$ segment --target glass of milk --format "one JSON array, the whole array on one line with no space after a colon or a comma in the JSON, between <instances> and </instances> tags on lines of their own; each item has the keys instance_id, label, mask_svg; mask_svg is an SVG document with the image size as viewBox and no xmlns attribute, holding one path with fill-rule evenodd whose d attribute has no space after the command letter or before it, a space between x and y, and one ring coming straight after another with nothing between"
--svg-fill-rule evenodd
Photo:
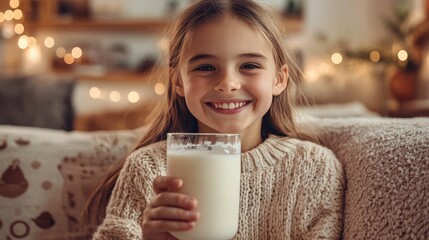
<instances>
[{"instance_id":1,"label":"glass of milk","mask_svg":"<svg viewBox=\"0 0 429 240\"><path fill-rule=\"evenodd\" d=\"M179 133L169 133L167 136L167 175L177 177L183 179L183 186L179 191L194 197L198 200L198 209L200 216L192 230L171 232L171 234L177 238L184 240L205 239L215 239L224 240L233 238L238 229L239 214L240 182L240 163L241 143L239 134L219 134Z\"/></svg>"}]
</instances>

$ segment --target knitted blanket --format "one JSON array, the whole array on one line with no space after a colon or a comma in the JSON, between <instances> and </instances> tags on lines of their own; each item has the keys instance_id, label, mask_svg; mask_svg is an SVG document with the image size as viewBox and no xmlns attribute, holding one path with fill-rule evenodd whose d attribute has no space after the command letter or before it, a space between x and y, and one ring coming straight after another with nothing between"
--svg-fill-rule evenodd
<instances>
[{"instance_id":1,"label":"knitted blanket","mask_svg":"<svg viewBox=\"0 0 429 240\"><path fill-rule=\"evenodd\" d=\"M343 165L346 175L346 186L345 215L343 239L429 239L429 118L398 119L376 118L342 118L340 119L313 119L309 122L322 132L322 142L334 152Z\"/></svg>"}]
</instances>

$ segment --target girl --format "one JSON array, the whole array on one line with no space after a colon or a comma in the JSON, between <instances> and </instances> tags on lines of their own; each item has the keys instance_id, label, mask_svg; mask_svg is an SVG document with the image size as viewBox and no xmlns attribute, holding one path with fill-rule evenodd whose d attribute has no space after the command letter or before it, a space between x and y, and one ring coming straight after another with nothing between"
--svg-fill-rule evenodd
<instances>
[{"instance_id":1,"label":"girl","mask_svg":"<svg viewBox=\"0 0 429 240\"><path fill-rule=\"evenodd\" d=\"M94 235L93 239L175 239L168 231L190 231L198 221L198 199L176 192L185 183L180 179L166 176L166 136L168 132L240 133L242 142L242 168L239 230L234 239L337 239L341 236L342 220L343 190L344 186L341 167L331 151L314 143L311 139L298 131L294 122L293 105L299 72L284 49L282 36L270 12L250 0L206 0L197 2L183 13L178 20L169 50L169 76L167 100L140 145L117 169L108 176L89 201L86 214L96 214L96 220L103 220Z\"/></svg>"}]
</instances>

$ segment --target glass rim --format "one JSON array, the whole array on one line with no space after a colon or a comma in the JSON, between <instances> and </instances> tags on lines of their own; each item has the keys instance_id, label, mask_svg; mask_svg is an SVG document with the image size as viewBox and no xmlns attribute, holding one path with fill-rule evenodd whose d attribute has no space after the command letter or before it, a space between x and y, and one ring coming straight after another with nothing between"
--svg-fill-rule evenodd
<instances>
[{"instance_id":1,"label":"glass rim","mask_svg":"<svg viewBox=\"0 0 429 240\"><path fill-rule=\"evenodd\" d=\"M240 138L240 134L228 133L167 133L167 136L178 136L183 135L183 136L187 135L192 136L222 136L226 137L239 136Z\"/></svg>"}]
</instances>

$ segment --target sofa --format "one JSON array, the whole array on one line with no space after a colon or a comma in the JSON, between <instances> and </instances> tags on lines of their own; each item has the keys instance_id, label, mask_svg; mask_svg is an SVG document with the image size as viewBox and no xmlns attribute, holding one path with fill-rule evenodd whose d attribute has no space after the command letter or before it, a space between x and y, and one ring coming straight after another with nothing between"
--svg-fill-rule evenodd
<instances>
[{"instance_id":1,"label":"sofa","mask_svg":"<svg viewBox=\"0 0 429 240\"><path fill-rule=\"evenodd\" d=\"M113 163L129 154L134 148L145 131L144 127L128 130L86 132L78 131L67 131L31 127L0 125L0 239L90 239L95 226L79 226L79 213L87 197ZM302 128L310 128L320 133L322 144L331 149L342 163L346 176L343 239L429 239L429 118L396 119L376 117L353 117L323 118L309 117L299 121Z\"/></svg>"}]
</instances>

